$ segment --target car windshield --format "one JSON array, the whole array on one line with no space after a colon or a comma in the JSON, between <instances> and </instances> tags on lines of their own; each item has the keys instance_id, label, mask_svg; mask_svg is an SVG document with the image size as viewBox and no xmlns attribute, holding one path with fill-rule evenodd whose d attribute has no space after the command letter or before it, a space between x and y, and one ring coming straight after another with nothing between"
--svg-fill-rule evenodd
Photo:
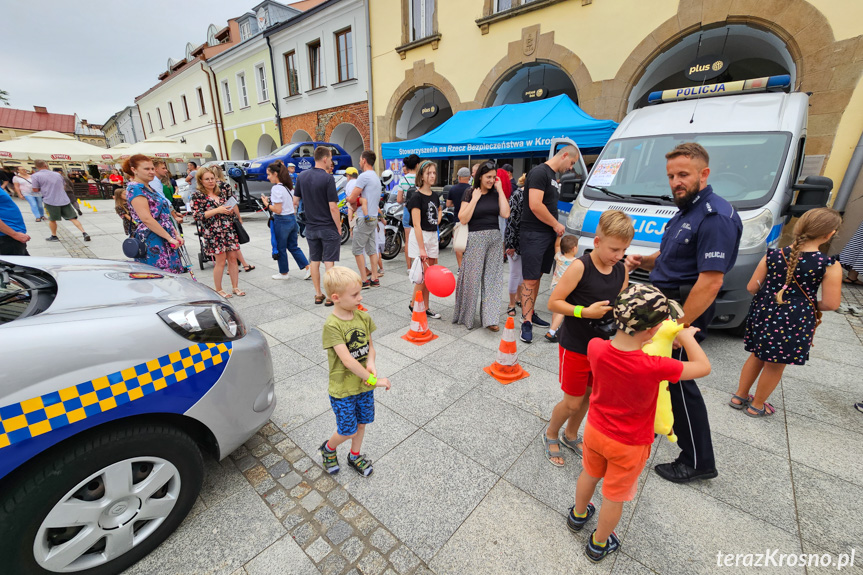
<instances>
[{"instance_id":1,"label":"car windshield","mask_svg":"<svg viewBox=\"0 0 863 575\"><path fill-rule=\"evenodd\" d=\"M694 141L704 146L710 157L710 173L708 181L716 192L738 208L763 206L773 194L786 156L790 135L785 133L727 133L729 134L666 135L613 140L607 144L592 170L584 194L591 199L605 199L609 196L601 192L598 187L624 197L637 195L658 196L670 196L670 191L666 170L665 154L681 142Z\"/></svg>"},{"instance_id":2,"label":"car windshield","mask_svg":"<svg viewBox=\"0 0 863 575\"><path fill-rule=\"evenodd\" d=\"M290 142L283 145L267 155L270 156L275 156L280 155L286 152L290 147L296 146L296 142Z\"/></svg>"}]
</instances>

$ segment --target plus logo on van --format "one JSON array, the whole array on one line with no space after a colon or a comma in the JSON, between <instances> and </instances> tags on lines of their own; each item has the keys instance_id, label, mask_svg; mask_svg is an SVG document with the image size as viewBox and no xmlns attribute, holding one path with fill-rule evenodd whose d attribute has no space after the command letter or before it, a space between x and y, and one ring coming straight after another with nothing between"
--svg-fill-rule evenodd
<instances>
[{"instance_id":1,"label":"plus logo on van","mask_svg":"<svg viewBox=\"0 0 863 575\"><path fill-rule=\"evenodd\" d=\"M670 218L657 217L627 214L632 218L635 230L634 241L653 242L658 243L661 239ZM590 210L586 215L583 224L582 231L586 233L596 233L597 226L602 212L594 210Z\"/></svg>"}]
</instances>

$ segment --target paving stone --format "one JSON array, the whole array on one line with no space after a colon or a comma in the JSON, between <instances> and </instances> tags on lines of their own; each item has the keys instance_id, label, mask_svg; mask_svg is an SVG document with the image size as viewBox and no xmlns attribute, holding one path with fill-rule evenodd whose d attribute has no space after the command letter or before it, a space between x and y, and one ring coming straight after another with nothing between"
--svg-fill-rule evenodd
<instances>
[{"instance_id":1,"label":"paving stone","mask_svg":"<svg viewBox=\"0 0 863 575\"><path fill-rule=\"evenodd\" d=\"M319 537L307 547L305 551L315 563L320 563L323 558L331 552L332 548L324 539Z\"/></svg>"},{"instance_id":2,"label":"paving stone","mask_svg":"<svg viewBox=\"0 0 863 575\"><path fill-rule=\"evenodd\" d=\"M368 536L379 524L367 511L354 520L354 525L364 536Z\"/></svg>"},{"instance_id":3,"label":"paving stone","mask_svg":"<svg viewBox=\"0 0 863 575\"><path fill-rule=\"evenodd\" d=\"M265 443L265 439L259 435L255 435L246 441L244 445L251 450Z\"/></svg>"},{"instance_id":4,"label":"paving stone","mask_svg":"<svg viewBox=\"0 0 863 575\"><path fill-rule=\"evenodd\" d=\"M255 487L260 483L264 481L269 478L269 475L265 468L262 465L258 464L245 472L244 474L247 479L252 486Z\"/></svg>"},{"instance_id":5,"label":"paving stone","mask_svg":"<svg viewBox=\"0 0 863 575\"><path fill-rule=\"evenodd\" d=\"M359 504L355 502L351 502L342 509L340 513L346 519L350 521L356 518L362 514L365 510Z\"/></svg>"},{"instance_id":6,"label":"paving stone","mask_svg":"<svg viewBox=\"0 0 863 575\"><path fill-rule=\"evenodd\" d=\"M298 448L296 448L289 452L285 455L286 459L292 463L295 463L301 459L305 457L305 452Z\"/></svg>"},{"instance_id":7,"label":"paving stone","mask_svg":"<svg viewBox=\"0 0 863 575\"><path fill-rule=\"evenodd\" d=\"M353 530L349 524L342 520L340 520L332 526L326 533L327 536L334 545L339 545L353 534Z\"/></svg>"},{"instance_id":8,"label":"paving stone","mask_svg":"<svg viewBox=\"0 0 863 575\"><path fill-rule=\"evenodd\" d=\"M323 474L323 470L317 466L313 466L302 474L308 479L314 481ZM298 464L303 462L301 460Z\"/></svg>"},{"instance_id":9,"label":"paving stone","mask_svg":"<svg viewBox=\"0 0 863 575\"><path fill-rule=\"evenodd\" d=\"M300 501L300 505L308 511L313 512L317 507L323 503L324 499L322 495L316 491L312 490L312 491L303 497Z\"/></svg>"},{"instance_id":10,"label":"paving stone","mask_svg":"<svg viewBox=\"0 0 863 575\"><path fill-rule=\"evenodd\" d=\"M245 472L253 467L257 464L257 460L251 455L249 454L239 459L235 460L235 463L237 467L241 472Z\"/></svg>"},{"instance_id":11,"label":"paving stone","mask_svg":"<svg viewBox=\"0 0 863 575\"><path fill-rule=\"evenodd\" d=\"M260 463L268 469L280 461L284 461L283 457L276 453L268 453L260 459Z\"/></svg>"},{"instance_id":12,"label":"paving stone","mask_svg":"<svg viewBox=\"0 0 863 575\"><path fill-rule=\"evenodd\" d=\"M273 478L277 480L282 478L288 474L292 472L290 464L285 460L280 458L280 461L275 464L269 468L269 472Z\"/></svg>"},{"instance_id":13,"label":"paving stone","mask_svg":"<svg viewBox=\"0 0 863 575\"><path fill-rule=\"evenodd\" d=\"M295 462L292 462L295 469L303 474L314 466L314 464L310 458L305 457Z\"/></svg>"},{"instance_id":14,"label":"paving stone","mask_svg":"<svg viewBox=\"0 0 863 575\"><path fill-rule=\"evenodd\" d=\"M328 494L328 498L335 507L339 508L347 502L349 501L350 497L346 490L342 486L333 491Z\"/></svg>"},{"instance_id":15,"label":"paving stone","mask_svg":"<svg viewBox=\"0 0 863 575\"><path fill-rule=\"evenodd\" d=\"M277 486L276 482L269 476L254 487L255 491L259 494L262 495L266 493Z\"/></svg>"},{"instance_id":16,"label":"paving stone","mask_svg":"<svg viewBox=\"0 0 863 575\"><path fill-rule=\"evenodd\" d=\"M326 529L330 527L340 520L339 516L336 510L328 505L320 509L314 514L314 518L321 524L324 529Z\"/></svg>"},{"instance_id":17,"label":"paving stone","mask_svg":"<svg viewBox=\"0 0 863 575\"><path fill-rule=\"evenodd\" d=\"M388 553L397 542L395 538L388 532L385 529L381 528L373 532L369 540L370 544L385 554Z\"/></svg>"},{"instance_id":18,"label":"paving stone","mask_svg":"<svg viewBox=\"0 0 863 575\"><path fill-rule=\"evenodd\" d=\"M357 564L357 570L363 575L380 575L387 566L386 559L377 552L372 550L359 560Z\"/></svg>"},{"instance_id":19,"label":"paving stone","mask_svg":"<svg viewBox=\"0 0 863 575\"><path fill-rule=\"evenodd\" d=\"M357 537L352 537L340 547L343 555L349 563L353 563L358 559L365 549L364 543Z\"/></svg>"},{"instance_id":20,"label":"paving stone","mask_svg":"<svg viewBox=\"0 0 863 575\"><path fill-rule=\"evenodd\" d=\"M276 445L280 442L287 438L287 435L283 432L280 431L267 438L271 444Z\"/></svg>"},{"instance_id":21,"label":"paving stone","mask_svg":"<svg viewBox=\"0 0 863 575\"><path fill-rule=\"evenodd\" d=\"M316 481L314 487L319 491L323 493L329 492L332 488L336 486L336 482L332 478L328 476L323 476Z\"/></svg>"},{"instance_id":22,"label":"paving stone","mask_svg":"<svg viewBox=\"0 0 863 575\"><path fill-rule=\"evenodd\" d=\"M252 449L252 455L258 458L262 458L266 454L272 451L272 447L269 444L263 443Z\"/></svg>"},{"instance_id":23,"label":"paving stone","mask_svg":"<svg viewBox=\"0 0 863 575\"><path fill-rule=\"evenodd\" d=\"M304 523L296 528L293 533L293 537L301 547L305 547L311 541L318 536L317 530L309 523Z\"/></svg>"},{"instance_id":24,"label":"paving stone","mask_svg":"<svg viewBox=\"0 0 863 575\"><path fill-rule=\"evenodd\" d=\"M284 536L245 565L245 571L241 568L238 573L244 575L267 575L289 573L293 575L313 575L318 573L315 566L293 539L289 536Z\"/></svg>"},{"instance_id":25,"label":"paving stone","mask_svg":"<svg viewBox=\"0 0 863 575\"><path fill-rule=\"evenodd\" d=\"M250 453L249 449L244 445L242 445L236 449L230 454L230 458L236 462L237 461L249 455Z\"/></svg>"},{"instance_id":26,"label":"paving stone","mask_svg":"<svg viewBox=\"0 0 863 575\"><path fill-rule=\"evenodd\" d=\"M273 422L269 422L259 430L259 433L268 438L273 435L279 432L278 428Z\"/></svg>"},{"instance_id":27,"label":"paving stone","mask_svg":"<svg viewBox=\"0 0 863 575\"><path fill-rule=\"evenodd\" d=\"M297 510L286 515L282 521L282 525L288 530L291 530L304 521L304 515L302 510Z\"/></svg>"},{"instance_id":28,"label":"paving stone","mask_svg":"<svg viewBox=\"0 0 863 575\"><path fill-rule=\"evenodd\" d=\"M300 475L293 471L292 471L283 476L278 481L281 485L287 489L292 489L302 481L302 479Z\"/></svg>"},{"instance_id":29,"label":"paving stone","mask_svg":"<svg viewBox=\"0 0 863 575\"><path fill-rule=\"evenodd\" d=\"M348 564L342 556L335 553L331 553L317 566L322 575L337 575L343 571Z\"/></svg>"},{"instance_id":30,"label":"paving stone","mask_svg":"<svg viewBox=\"0 0 863 575\"><path fill-rule=\"evenodd\" d=\"M290 492L291 497L297 498L301 498L307 494L311 490L311 486L304 482L302 482L292 489Z\"/></svg>"},{"instance_id":31,"label":"paving stone","mask_svg":"<svg viewBox=\"0 0 863 575\"><path fill-rule=\"evenodd\" d=\"M419 564L420 560L406 545L401 545L388 557L393 566L400 574L405 575Z\"/></svg>"},{"instance_id":32,"label":"paving stone","mask_svg":"<svg viewBox=\"0 0 863 575\"><path fill-rule=\"evenodd\" d=\"M286 455L290 452L296 449L296 444L292 441L290 439L286 438L275 445L276 449L284 455Z\"/></svg>"}]
</instances>

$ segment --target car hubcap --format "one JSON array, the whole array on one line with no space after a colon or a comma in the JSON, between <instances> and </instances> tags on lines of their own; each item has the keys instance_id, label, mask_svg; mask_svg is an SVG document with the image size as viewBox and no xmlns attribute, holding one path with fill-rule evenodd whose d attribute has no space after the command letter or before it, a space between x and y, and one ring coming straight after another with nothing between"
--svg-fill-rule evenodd
<instances>
[{"instance_id":1,"label":"car hubcap","mask_svg":"<svg viewBox=\"0 0 863 575\"><path fill-rule=\"evenodd\" d=\"M176 467L168 461L155 457L140 457L113 463L92 475L74 487L53 506L38 529L33 548L35 561L44 569L55 572L74 572L102 565L122 555L151 535L172 512L180 493L180 474Z\"/></svg>"}]
</instances>

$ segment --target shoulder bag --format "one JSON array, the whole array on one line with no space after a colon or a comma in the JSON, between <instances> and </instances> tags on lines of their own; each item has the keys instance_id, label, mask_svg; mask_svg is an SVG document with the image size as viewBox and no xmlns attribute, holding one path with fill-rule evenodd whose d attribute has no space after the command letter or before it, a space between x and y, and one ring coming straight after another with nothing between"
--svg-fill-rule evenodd
<instances>
[{"instance_id":1,"label":"shoulder bag","mask_svg":"<svg viewBox=\"0 0 863 575\"><path fill-rule=\"evenodd\" d=\"M238 218L235 217L233 221L233 226L238 238L238 242L241 244L246 244L251 240L249 235Z\"/></svg>"}]
</instances>

